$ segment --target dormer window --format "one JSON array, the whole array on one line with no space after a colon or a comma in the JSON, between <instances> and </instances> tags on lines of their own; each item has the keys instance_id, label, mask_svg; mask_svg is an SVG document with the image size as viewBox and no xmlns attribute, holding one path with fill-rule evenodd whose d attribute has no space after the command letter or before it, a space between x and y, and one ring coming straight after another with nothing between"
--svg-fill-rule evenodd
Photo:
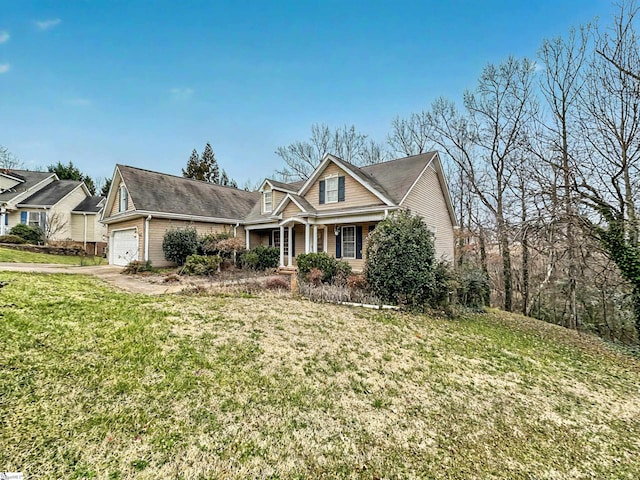
<instances>
[{"instance_id":1,"label":"dormer window","mask_svg":"<svg viewBox=\"0 0 640 480\"><path fill-rule=\"evenodd\" d=\"M266 191L263 193L264 205L263 212L267 213L272 211L272 191Z\"/></svg>"},{"instance_id":2,"label":"dormer window","mask_svg":"<svg viewBox=\"0 0 640 480\"><path fill-rule=\"evenodd\" d=\"M334 177L330 177L325 179L326 191L326 203L333 203L338 201L338 177L336 176Z\"/></svg>"},{"instance_id":3,"label":"dormer window","mask_svg":"<svg viewBox=\"0 0 640 480\"><path fill-rule=\"evenodd\" d=\"M128 192L125 186L123 185L122 185L119 190L119 207L118 211L123 212L127 210L128 206Z\"/></svg>"}]
</instances>

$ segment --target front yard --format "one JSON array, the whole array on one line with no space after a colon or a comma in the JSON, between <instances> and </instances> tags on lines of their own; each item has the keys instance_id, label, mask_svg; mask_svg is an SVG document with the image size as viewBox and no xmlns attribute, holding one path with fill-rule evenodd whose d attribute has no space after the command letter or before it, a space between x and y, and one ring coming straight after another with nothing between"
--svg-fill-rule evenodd
<instances>
[{"instance_id":1,"label":"front yard","mask_svg":"<svg viewBox=\"0 0 640 480\"><path fill-rule=\"evenodd\" d=\"M640 478L640 360L605 347L599 340L536 321L494 312L457 321L312 303L280 293L144 296L117 292L97 280L83 276L0 273L0 391L0 470L25 472L25 478L324 478Z\"/></svg>"}]
</instances>

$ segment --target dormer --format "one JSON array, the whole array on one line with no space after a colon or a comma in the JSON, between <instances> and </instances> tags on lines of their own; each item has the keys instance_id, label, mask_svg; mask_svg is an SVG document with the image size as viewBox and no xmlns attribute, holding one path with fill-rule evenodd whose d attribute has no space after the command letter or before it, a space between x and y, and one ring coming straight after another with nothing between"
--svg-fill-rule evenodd
<instances>
[{"instance_id":1,"label":"dormer","mask_svg":"<svg viewBox=\"0 0 640 480\"><path fill-rule=\"evenodd\" d=\"M296 193L295 189L286 184L269 179L265 179L259 190L261 194L261 214L268 215L274 212L279 203L280 203L287 193Z\"/></svg>"}]
</instances>

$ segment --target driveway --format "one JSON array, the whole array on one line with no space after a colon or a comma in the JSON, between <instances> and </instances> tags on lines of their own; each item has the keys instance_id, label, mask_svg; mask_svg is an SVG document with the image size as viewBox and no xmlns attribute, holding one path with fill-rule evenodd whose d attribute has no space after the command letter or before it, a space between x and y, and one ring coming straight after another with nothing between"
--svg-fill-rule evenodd
<instances>
[{"instance_id":1,"label":"driveway","mask_svg":"<svg viewBox=\"0 0 640 480\"><path fill-rule=\"evenodd\" d=\"M121 274L122 267L109 265L89 266L70 266L54 264L18 263L0 263L0 271L43 273L47 273L58 274L56 273L91 275L95 276L113 285L118 288L129 292L156 295L174 293L179 292L185 288L185 284L156 284L148 282L142 277Z\"/></svg>"}]
</instances>

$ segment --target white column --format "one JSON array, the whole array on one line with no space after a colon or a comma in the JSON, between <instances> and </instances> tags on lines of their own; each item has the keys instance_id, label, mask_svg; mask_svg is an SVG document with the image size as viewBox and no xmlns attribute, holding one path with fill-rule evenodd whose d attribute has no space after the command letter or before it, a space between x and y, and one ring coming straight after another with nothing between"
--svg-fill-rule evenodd
<instances>
[{"instance_id":1,"label":"white column","mask_svg":"<svg viewBox=\"0 0 640 480\"><path fill-rule=\"evenodd\" d=\"M287 265L292 267L292 250L293 252L292 243L292 235L293 227L289 225L288 230L288 236L287 240L288 244L288 261ZM281 238L281 244L283 244L284 243Z\"/></svg>"},{"instance_id":2,"label":"white column","mask_svg":"<svg viewBox=\"0 0 640 480\"><path fill-rule=\"evenodd\" d=\"M305 252L306 254L311 253L309 252L313 250L310 247L310 226L307 222L307 224L305 224Z\"/></svg>"},{"instance_id":3,"label":"white column","mask_svg":"<svg viewBox=\"0 0 640 480\"><path fill-rule=\"evenodd\" d=\"M284 227L280 225L280 266L284 266Z\"/></svg>"},{"instance_id":4,"label":"white column","mask_svg":"<svg viewBox=\"0 0 640 480\"><path fill-rule=\"evenodd\" d=\"M313 228L312 250L312 252L317 253L317 234L318 230L317 225L314 225Z\"/></svg>"},{"instance_id":5,"label":"white column","mask_svg":"<svg viewBox=\"0 0 640 480\"><path fill-rule=\"evenodd\" d=\"M249 230L245 230L245 246L248 251L250 248L250 232Z\"/></svg>"},{"instance_id":6,"label":"white column","mask_svg":"<svg viewBox=\"0 0 640 480\"><path fill-rule=\"evenodd\" d=\"M4 211L0 213L0 235L5 235L5 215L7 215Z\"/></svg>"},{"instance_id":7,"label":"white column","mask_svg":"<svg viewBox=\"0 0 640 480\"><path fill-rule=\"evenodd\" d=\"M328 226L325 225L324 230L324 252L328 254Z\"/></svg>"}]
</instances>

